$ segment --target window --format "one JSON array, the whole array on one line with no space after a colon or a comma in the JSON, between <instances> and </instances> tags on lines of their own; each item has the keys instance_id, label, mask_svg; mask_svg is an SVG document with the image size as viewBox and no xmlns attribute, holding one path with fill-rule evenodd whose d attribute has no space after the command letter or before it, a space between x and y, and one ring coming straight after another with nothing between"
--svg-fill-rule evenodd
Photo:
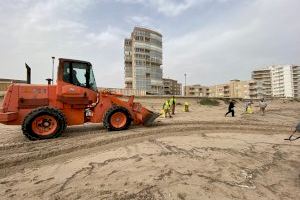
<instances>
[{"instance_id":1,"label":"window","mask_svg":"<svg viewBox=\"0 0 300 200\"><path fill-rule=\"evenodd\" d=\"M97 88L94 76L92 69L92 67L86 63L66 62L64 64L64 73L63 80L74 85L91 89L95 91L97 91Z\"/></svg>"}]
</instances>

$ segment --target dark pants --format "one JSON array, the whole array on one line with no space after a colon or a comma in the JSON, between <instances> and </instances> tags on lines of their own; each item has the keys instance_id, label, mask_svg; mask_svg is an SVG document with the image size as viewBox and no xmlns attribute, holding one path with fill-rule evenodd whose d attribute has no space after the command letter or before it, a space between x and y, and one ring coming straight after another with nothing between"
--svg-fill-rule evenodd
<instances>
[{"instance_id":1,"label":"dark pants","mask_svg":"<svg viewBox=\"0 0 300 200\"><path fill-rule=\"evenodd\" d=\"M172 107L172 113L174 116L175 112L175 104L174 104L170 107Z\"/></svg>"},{"instance_id":2,"label":"dark pants","mask_svg":"<svg viewBox=\"0 0 300 200\"><path fill-rule=\"evenodd\" d=\"M234 117L234 110L232 109L233 110L228 110L228 112L224 115L227 116L227 114L232 113L232 117Z\"/></svg>"}]
</instances>

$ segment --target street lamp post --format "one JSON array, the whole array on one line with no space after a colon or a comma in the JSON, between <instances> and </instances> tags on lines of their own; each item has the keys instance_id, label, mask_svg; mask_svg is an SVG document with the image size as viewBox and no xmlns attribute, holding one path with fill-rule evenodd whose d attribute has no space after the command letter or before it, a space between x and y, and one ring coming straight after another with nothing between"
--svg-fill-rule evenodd
<instances>
[{"instance_id":1,"label":"street lamp post","mask_svg":"<svg viewBox=\"0 0 300 200\"><path fill-rule=\"evenodd\" d=\"M186 80L187 74L186 73L184 74L185 78L185 83L184 92L184 96L186 96Z\"/></svg>"},{"instance_id":2,"label":"street lamp post","mask_svg":"<svg viewBox=\"0 0 300 200\"><path fill-rule=\"evenodd\" d=\"M53 86L54 78L54 62L55 58L53 55L52 60L52 84Z\"/></svg>"}]
</instances>

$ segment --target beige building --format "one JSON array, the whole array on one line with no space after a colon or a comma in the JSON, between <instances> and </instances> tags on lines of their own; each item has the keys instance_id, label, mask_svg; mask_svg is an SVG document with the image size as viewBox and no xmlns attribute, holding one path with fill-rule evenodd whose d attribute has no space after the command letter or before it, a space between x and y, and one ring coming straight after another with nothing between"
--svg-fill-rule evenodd
<instances>
[{"instance_id":1,"label":"beige building","mask_svg":"<svg viewBox=\"0 0 300 200\"><path fill-rule=\"evenodd\" d=\"M162 35L155 31L148 29L139 27L135 27L129 39L125 39L124 44L125 73L125 89L145 90L149 94L154 94L158 95L164 92L162 76Z\"/></svg>"},{"instance_id":2,"label":"beige building","mask_svg":"<svg viewBox=\"0 0 300 200\"><path fill-rule=\"evenodd\" d=\"M272 95L271 73L270 69L262 69L260 70L256 70L252 72L252 78L253 82L250 85L250 89L249 87L250 93L250 97L253 98L271 97Z\"/></svg>"},{"instance_id":3,"label":"beige building","mask_svg":"<svg viewBox=\"0 0 300 200\"><path fill-rule=\"evenodd\" d=\"M188 85L190 86L185 86L184 88L185 96L189 96L204 97L209 97L209 87L200 85Z\"/></svg>"},{"instance_id":4,"label":"beige building","mask_svg":"<svg viewBox=\"0 0 300 200\"><path fill-rule=\"evenodd\" d=\"M250 98L249 86L250 82L250 81L233 80L231 80L229 84L230 93L230 97L235 98Z\"/></svg>"},{"instance_id":5,"label":"beige building","mask_svg":"<svg viewBox=\"0 0 300 200\"><path fill-rule=\"evenodd\" d=\"M216 97L223 98L221 97L230 98L248 98L250 97L249 90L250 81L231 80L229 83L216 85L210 87L210 97Z\"/></svg>"},{"instance_id":6,"label":"beige building","mask_svg":"<svg viewBox=\"0 0 300 200\"><path fill-rule=\"evenodd\" d=\"M146 91L144 90L136 89L138 90L132 89L116 88L104 88L102 87L97 89L100 91L102 91L107 90L113 93L121 94L125 96L133 96L131 95L138 96L146 96Z\"/></svg>"},{"instance_id":7,"label":"beige building","mask_svg":"<svg viewBox=\"0 0 300 200\"><path fill-rule=\"evenodd\" d=\"M163 80L164 90L164 94L167 95L181 95L181 92L182 84L178 83L178 81L176 80L171 79L167 78L164 78Z\"/></svg>"},{"instance_id":8,"label":"beige building","mask_svg":"<svg viewBox=\"0 0 300 200\"><path fill-rule=\"evenodd\" d=\"M250 98L261 98L265 96L263 90L262 82L258 82L254 80L252 80L251 82L250 80L249 87L249 94Z\"/></svg>"},{"instance_id":9,"label":"beige building","mask_svg":"<svg viewBox=\"0 0 300 200\"><path fill-rule=\"evenodd\" d=\"M6 79L1 79L0 77L0 95L3 95L5 93L8 88L8 86L12 84L13 83L26 83L26 81L24 80Z\"/></svg>"},{"instance_id":10,"label":"beige building","mask_svg":"<svg viewBox=\"0 0 300 200\"><path fill-rule=\"evenodd\" d=\"M209 96L212 97L230 97L230 95L229 84L220 84L216 85L209 87Z\"/></svg>"}]
</instances>

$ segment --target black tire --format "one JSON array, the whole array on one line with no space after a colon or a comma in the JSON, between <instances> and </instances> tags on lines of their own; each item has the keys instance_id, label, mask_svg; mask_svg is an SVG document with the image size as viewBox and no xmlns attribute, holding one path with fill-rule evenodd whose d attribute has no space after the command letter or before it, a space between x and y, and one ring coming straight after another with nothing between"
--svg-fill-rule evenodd
<instances>
[{"instance_id":1,"label":"black tire","mask_svg":"<svg viewBox=\"0 0 300 200\"><path fill-rule=\"evenodd\" d=\"M65 116L62 112L56 109L49 107L42 107L32 111L25 117L23 121L22 128L23 133L28 139L33 140L47 139L59 137L64 130L65 130L67 125ZM48 135L42 135L35 133L32 129L32 124L34 120L38 117L43 115L48 115L52 117L56 120L57 126L57 127L53 133Z\"/></svg>"},{"instance_id":2,"label":"black tire","mask_svg":"<svg viewBox=\"0 0 300 200\"><path fill-rule=\"evenodd\" d=\"M127 109L123 107L118 106L114 106L109 109L108 110L105 114L103 120L103 125L107 130L112 131L119 131L128 129L132 121L131 116ZM126 122L124 126L120 127L114 127L114 126L111 122L111 118L113 114L118 113L116 112L120 112L123 113L126 117Z\"/></svg>"}]
</instances>

